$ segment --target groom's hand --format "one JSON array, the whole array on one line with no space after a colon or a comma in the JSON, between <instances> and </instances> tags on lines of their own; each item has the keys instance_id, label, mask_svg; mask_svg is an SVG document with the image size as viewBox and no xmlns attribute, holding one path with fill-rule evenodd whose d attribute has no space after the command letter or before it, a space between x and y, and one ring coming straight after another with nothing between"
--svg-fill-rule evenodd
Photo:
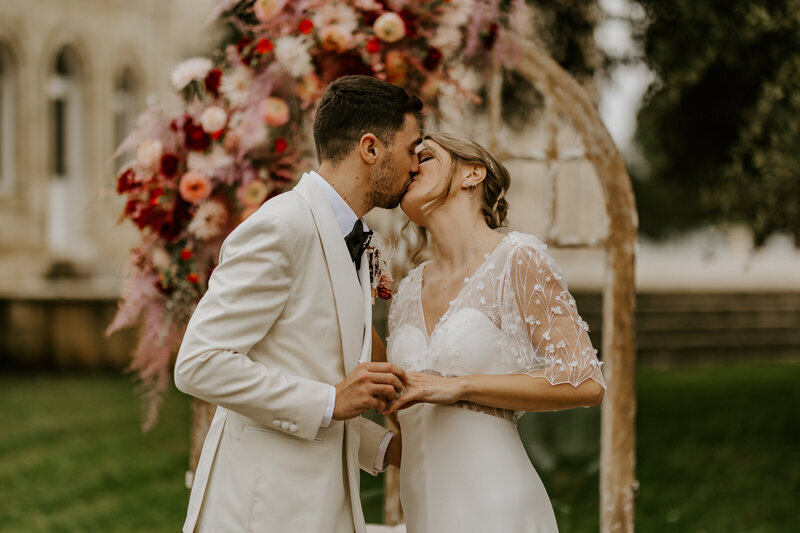
<instances>
[{"instance_id":1,"label":"groom's hand","mask_svg":"<svg viewBox=\"0 0 800 533\"><path fill-rule=\"evenodd\" d=\"M382 362L369 362L359 364L343 381L336 385L336 397L332 419L341 420L349 419L360 415L369 409L374 409L382 413L402 390L406 377L404 370L390 363Z\"/></svg>"}]
</instances>

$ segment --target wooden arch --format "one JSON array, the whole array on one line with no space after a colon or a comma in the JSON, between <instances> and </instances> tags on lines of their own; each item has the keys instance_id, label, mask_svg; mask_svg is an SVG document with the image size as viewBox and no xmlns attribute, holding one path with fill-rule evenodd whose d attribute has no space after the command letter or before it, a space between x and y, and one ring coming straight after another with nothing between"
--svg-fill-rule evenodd
<instances>
[{"instance_id":1,"label":"wooden arch","mask_svg":"<svg viewBox=\"0 0 800 533\"><path fill-rule=\"evenodd\" d=\"M635 304L634 265L638 220L631 182L622 157L604 125L588 91L550 57L548 53L532 44L523 44L521 57L515 67L543 96L546 102L568 119L583 143L584 149L582 156L592 164L601 185L608 222L607 237L601 242L563 242L557 238L546 239L551 246L575 248L603 246L605 253L605 275L603 291L603 321L601 354L608 388L602 404L600 482L600 520L602 533L631 533L634 529L634 497L637 485L635 478L635 350L633 321ZM487 97L490 130L495 143L491 150L503 160L519 157L504 152L495 144L501 121L501 73L498 66L494 70ZM397 471L387 472L384 512L385 522L393 526L401 520ZM550 161L558 155L554 144L543 159Z\"/></svg>"}]
</instances>

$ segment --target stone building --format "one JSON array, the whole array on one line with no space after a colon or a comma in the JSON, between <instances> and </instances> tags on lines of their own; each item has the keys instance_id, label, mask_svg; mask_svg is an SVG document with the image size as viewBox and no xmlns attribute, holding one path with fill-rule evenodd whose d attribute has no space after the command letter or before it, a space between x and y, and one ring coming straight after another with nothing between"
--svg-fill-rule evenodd
<instances>
[{"instance_id":1,"label":"stone building","mask_svg":"<svg viewBox=\"0 0 800 533\"><path fill-rule=\"evenodd\" d=\"M188 56L206 52L213 46L216 32L203 26L214 0L144 0L136 2L113 0L6 0L0 4L0 258L0 287L9 292L34 287L41 276L84 274L94 278L117 275L126 251L136 239L132 225L115 226L122 205L113 190L114 176L122 158L114 158L115 149L133 127L137 116L147 103L170 95L169 72L176 62Z\"/></svg>"}]
</instances>

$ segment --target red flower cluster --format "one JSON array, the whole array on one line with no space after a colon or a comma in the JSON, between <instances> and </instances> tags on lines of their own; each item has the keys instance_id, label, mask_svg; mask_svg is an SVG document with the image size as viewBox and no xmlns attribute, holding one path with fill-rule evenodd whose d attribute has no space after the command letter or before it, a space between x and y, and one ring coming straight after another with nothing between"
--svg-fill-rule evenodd
<instances>
[{"instance_id":1,"label":"red flower cluster","mask_svg":"<svg viewBox=\"0 0 800 533\"><path fill-rule=\"evenodd\" d=\"M189 150L202 151L206 150L209 146L211 142L211 138L203 129L201 125L195 123L193 119L190 115L186 115L183 129L185 136L185 145Z\"/></svg>"}]
</instances>

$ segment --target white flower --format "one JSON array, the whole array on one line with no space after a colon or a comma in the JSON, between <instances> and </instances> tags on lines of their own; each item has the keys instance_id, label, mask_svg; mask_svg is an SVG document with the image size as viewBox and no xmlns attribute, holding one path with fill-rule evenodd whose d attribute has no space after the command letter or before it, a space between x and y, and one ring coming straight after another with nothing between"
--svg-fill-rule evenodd
<instances>
[{"instance_id":1,"label":"white flower","mask_svg":"<svg viewBox=\"0 0 800 533\"><path fill-rule=\"evenodd\" d=\"M162 154L162 143L157 140L146 140L137 148L137 163L143 167L151 170L157 167L160 162Z\"/></svg>"},{"instance_id":2,"label":"white flower","mask_svg":"<svg viewBox=\"0 0 800 533\"><path fill-rule=\"evenodd\" d=\"M442 25L437 28L436 32L430 41L430 44L441 51L445 56L449 56L461 48L463 35L460 28L447 25Z\"/></svg>"},{"instance_id":3,"label":"white flower","mask_svg":"<svg viewBox=\"0 0 800 533\"><path fill-rule=\"evenodd\" d=\"M227 119L227 114L225 110L218 106L210 106L204 110L200 117L200 123L206 133L213 134L223 129Z\"/></svg>"},{"instance_id":4,"label":"white flower","mask_svg":"<svg viewBox=\"0 0 800 533\"><path fill-rule=\"evenodd\" d=\"M207 175L211 174L214 170L231 166L234 162L233 157L226 152L218 143L214 143L209 153L197 152L193 151L188 154L187 159L187 166L189 170L202 173Z\"/></svg>"},{"instance_id":5,"label":"white flower","mask_svg":"<svg viewBox=\"0 0 800 533\"><path fill-rule=\"evenodd\" d=\"M176 90L181 90L194 80L201 80L205 78L208 73L213 67L212 61L206 58L198 57L194 57L186 60L177 65L174 69L171 75L171 79L173 86Z\"/></svg>"},{"instance_id":6,"label":"white flower","mask_svg":"<svg viewBox=\"0 0 800 533\"><path fill-rule=\"evenodd\" d=\"M550 340L551 338L550 332L549 330L545 332L544 331L543 335L542 335L545 340Z\"/></svg>"},{"instance_id":7,"label":"white flower","mask_svg":"<svg viewBox=\"0 0 800 533\"><path fill-rule=\"evenodd\" d=\"M551 312L552 312L558 315L562 315L563 313L563 311L561 307L559 306L553 306L555 307L551 307Z\"/></svg>"},{"instance_id":8,"label":"white flower","mask_svg":"<svg viewBox=\"0 0 800 533\"><path fill-rule=\"evenodd\" d=\"M358 19L357 15L353 9L346 5L341 3L333 3L324 5L317 9L312 17L312 21L315 27L322 30L331 26L337 26L344 32L349 35L353 34L356 30L358 26Z\"/></svg>"},{"instance_id":9,"label":"white flower","mask_svg":"<svg viewBox=\"0 0 800 533\"><path fill-rule=\"evenodd\" d=\"M455 27L464 26L470 19L473 13L473 8L474 0L451 0L449 3L449 8L446 12L443 18L448 25Z\"/></svg>"},{"instance_id":10,"label":"white flower","mask_svg":"<svg viewBox=\"0 0 800 533\"><path fill-rule=\"evenodd\" d=\"M274 51L277 61L294 77L300 77L308 74L313 71L312 59L309 50L310 42L303 36L291 36L287 35L276 39Z\"/></svg>"},{"instance_id":11,"label":"white flower","mask_svg":"<svg viewBox=\"0 0 800 533\"><path fill-rule=\"evenodd\" d=\"M252 82L252 75L250 70L246 67L240 66L230 73L222 77L220 90L230 103L232 107L239 107L245 104L248 98Z\"/></svg>"},{"instance_id":12,"label":"white flower","mask_svg":"<svg viewBox=\"0 0 800 533\"><path fill-rule=\"evenodd\" d=\"M377 18L373 26L373 30L376 37L385 42L393 43L403 38L406 34L406 30L404 21L397 13L391 12L386 12Z\"/></svg>"},{"instance_id":13,"label":"white flower","mask_svg":"<svg viewBox=\"0 0 800 533\"><path fill-rule=\"evenodd\" d=\"M228 214L224 205L218 201L214 200L209 200L200 204L194 216L188 226L188 231L200 240L207 240L219 236L222 232L227 221Z\"/></svg>"}]
</instances>

